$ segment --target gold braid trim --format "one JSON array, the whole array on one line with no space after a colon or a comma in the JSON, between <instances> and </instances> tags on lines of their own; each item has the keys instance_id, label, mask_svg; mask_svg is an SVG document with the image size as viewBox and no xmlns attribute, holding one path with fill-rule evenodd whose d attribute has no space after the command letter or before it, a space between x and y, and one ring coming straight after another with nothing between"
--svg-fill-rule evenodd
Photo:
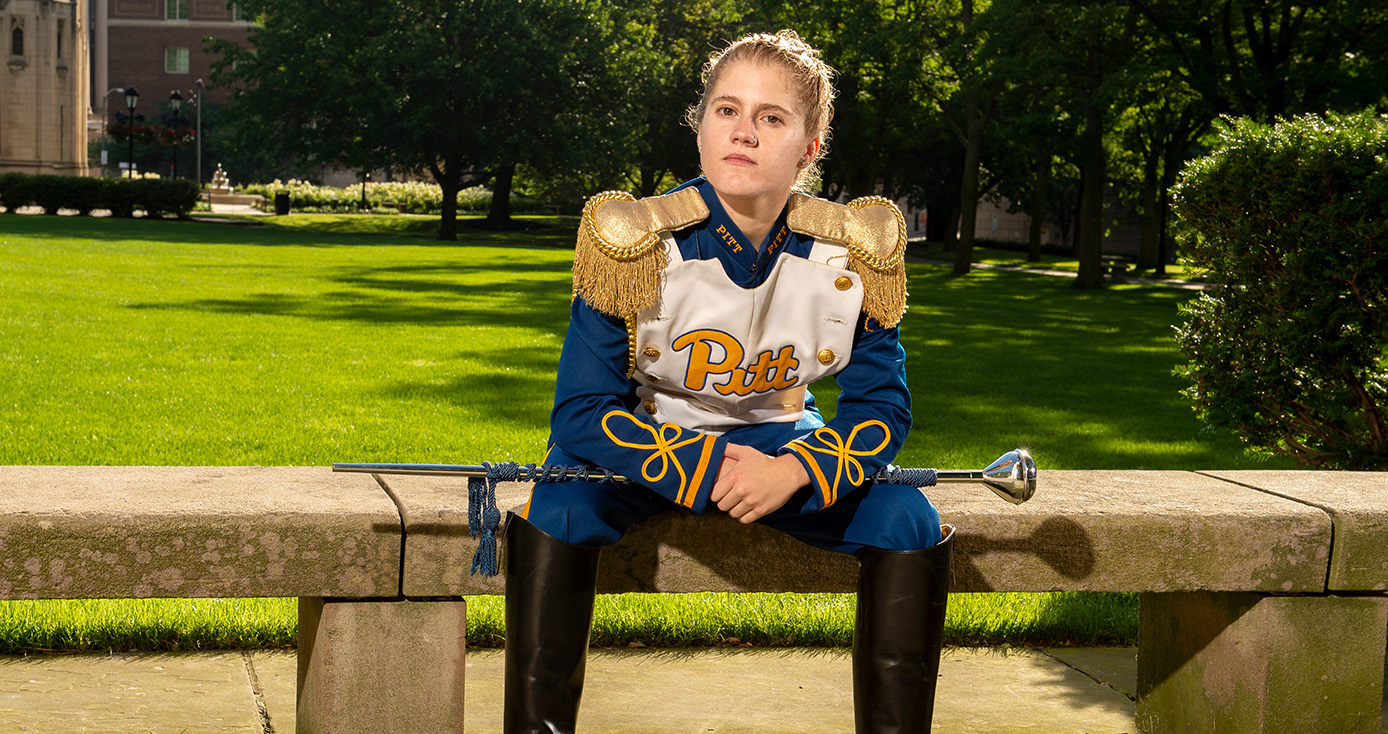
<instances>
[{"instance_id":1,"label":"gold braid trim","mask_svg":"<svg viewBox=\"0 0 1388 734\"><path fill-rule=\"evenodd\" d=\"M906 246L906 227L904 218L892 201L880 196L863 197L842 205L796 193L791 198L788 222L791 229L799 233L845 245L849 252L848 267L861 277L864 287L863 312L883 326L890 327L898 324L907 307L907 299L904 257Z\"/></svg>"},{"instance_id":2,"label":"gold braid trim","mask_svg":"<svg viewBox=\"0 0 1388 734\"><path fill-rule=\"evenodd\" d=\"M598 311L611 316L628 319L659 300L663 269L668 265L668 257L660 242L662 233L683 228L707 218L708 212L698 191L691 187L672 194L637 200L626 192L608 191L593 196L585 206L579 229L575 254L573 291Z\"/></svg>"}]
</instances>

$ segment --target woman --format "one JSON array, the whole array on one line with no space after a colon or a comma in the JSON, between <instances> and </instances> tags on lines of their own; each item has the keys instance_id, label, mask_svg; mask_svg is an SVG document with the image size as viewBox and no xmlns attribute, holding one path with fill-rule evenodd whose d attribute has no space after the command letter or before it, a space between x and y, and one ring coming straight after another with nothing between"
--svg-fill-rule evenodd
<instances>
[{"instance_id":1,"label":"woman","mask_svg":"<svg viewBox=\"0 0 1388 734\"><path fill-rule=\"evenodd\" d=\"M676 505L697 513L717 511L780 529L814 546L856 555L862 561L853 660L858 732L923 732L929 729L943 620L952 534L943 540L938 514L921 491L904 485L865 482L865 478L895 457L910 427L911 413L897 323L905 309L904 222L891 202L875 197L840 206L795 192L824 154L832 110L832 72L796 33L745 36L709 59L703 96L686 116L696 132L703 176L665 195L638 201L616 191L597 195L586 206L576 253L571 321L560 362L547 463L604 467L635 480L625 485L582 482L538 483L527 506L507 522L507 621L505 732L573 732L581 690L599 550L619 539L630 525ZM826 423L805 387L830 374L842 389L835 417Z\"/></svg>"}]
</instances>

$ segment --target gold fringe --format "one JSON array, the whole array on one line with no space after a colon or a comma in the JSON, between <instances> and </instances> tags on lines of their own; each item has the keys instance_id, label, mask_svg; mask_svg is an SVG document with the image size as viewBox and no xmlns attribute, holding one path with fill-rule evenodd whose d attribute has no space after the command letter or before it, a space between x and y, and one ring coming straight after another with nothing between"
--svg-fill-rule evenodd
<instances>
[{"instance_id":1,"label":"gold fringe","mask_svg":"<svg viewBox=\"0 0 1388 734\"><path fill-rule=\"evenodd\" d=\"M596 194L585 205L577 240L574 268L574 296L580 296L597 310L608 315L628 319L659 301L663 275L670 259L660 241L662 233L678 230L707 218L708 211L697 189L691 187L666 195L637 200L626 192L609 191Z\"/></svg>"},{"instance_id":2,"label":"gold fringe","mask_svg":"<svg viewBox=\"0 0 1388 734\"><path fill-rule=\"evenodd\" d=\"M626 318L655 303L659 296L661 274L668 263L668 258L660 244L659 232L648 232L634 244L625 246L612 243L603 236L594 219L598 206L607 201L635 201L627 192L609 191L594 195L585 206L578 234L573 272L574 293L600 312L611 316Z\"/></svg>"},{"instance_id":3,"label":"gold fringe","mask_svg":"<svg viewBox=\"0 0 1388 734\"><path fill-rule=\"evenodd\" d=\"M851 210L859 211L868 206L885 206L895 219L895 237L879 237L875 243L847 243L850 254L849 267L862 278L865 290L863 312L882 325L889 328L897 325L908 307L904 258L907 243L905 219L893 202L879 195L852 200L848 205ZM879 250L874 252L868 249L868 244L876 244Z\"/></svg>"},{"instance_id":4,"label":"gold fringe","mask_svg":"<svg viewBox=\"0 0 1388 734\"><path fill-rule=\"evenodd\" d=\"M854 199L846 206L798 194L792 196L789 224L795 231L828 241L842 243L849 251L848 267L860 276L865 288L862 312L885 327L897 326L908 307L904 259L906 244L905 220L893 202L879 195ZM867 209L879 206L883 210Z\"/></svg>"}]
</instances>

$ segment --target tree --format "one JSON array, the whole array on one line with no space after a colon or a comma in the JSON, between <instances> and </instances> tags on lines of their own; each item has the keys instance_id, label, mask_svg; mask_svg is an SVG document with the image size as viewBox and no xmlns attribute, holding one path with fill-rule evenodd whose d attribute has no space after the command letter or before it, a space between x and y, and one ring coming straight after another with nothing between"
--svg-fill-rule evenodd
<instances>
[{"instance_id":1,"label":"tree","mask_svg":"<svg viewBox=\"0 0 1388 734\"><path fill-rule=\"evenodd\" d=\"M1185 323L1178 328L1178 342L1190 361L1181 371L1192 384L1186 391L1200 417L1211 425L1234 428L1255 453L1283 453L1312 466L1340 469L1381 469L1388 464L1388 352L1388 251L1381 245L1388 237L1388 161L1388 121L1369 112L1353 116L1304 116L1269 126L1245 119L1229 125L1216 152L1189 165L1175 193L1189 261L1208 270L1212 287L1183 309Z\"/></svg>"},{"instance_id":2,"label":"tree","mask_svg":"<svg viewBox=\"0 0 1388 734\"><path fill-rule=\"evenodd\" d=\"M1107 178L1106 136L1116 108L1120 109L1133 82L1130 64L1134 43L1134 16L1120 0L1086 0L1082 3L1057 0L997 0L988 11L990 28L982 55L989 60L1009 60L1006 68L1019 78L1049 78L1066 117L1076 124L1075 142L1082 183L1078 248L1079 270L1074 286L1081 288L1103 287L1100 244L1103 236L1104 189Z\"/></svg>"},{"instance_id":3,"label":"tree","mask_svg":"<svg viewBox=\"0 0 1388 734\"><path fill-rule=\"evenodd\" d=\"M578 0L343 0L324 13L322 4L305 0L244 0L239 7L261 18L246 49L230 43L215 44L224 57L215 66L214 81L231 86L237 114L260 122L263 139L313 161L361 170L386 169L430 174L444 192L439 239L456 240L456 194L463 188L490 180L494 188L490 224L500 227L509 221L509 195L517 164L526 164L540 172L587 165L610 156L605 129L622 121L608 88L613 34L598 3Z\"/></svg>"},{"instance_id":4,"label":"tree","mask_svg":"<svg viewBox=\"0 0 1388 734\"><path fill-rule=\"evenodd\" d=\"M703 89L701 71L710 53L743 33L744 10L730 0L683 0L655 3L638 0L619 0L618 14L625 29L624 95L629 103L633 134L624 174L640 197L660 193L670 176L681 182L698 175L699 161L693 130L684 122L683 111L697 101Z\"/></svg>"}]
</instances>

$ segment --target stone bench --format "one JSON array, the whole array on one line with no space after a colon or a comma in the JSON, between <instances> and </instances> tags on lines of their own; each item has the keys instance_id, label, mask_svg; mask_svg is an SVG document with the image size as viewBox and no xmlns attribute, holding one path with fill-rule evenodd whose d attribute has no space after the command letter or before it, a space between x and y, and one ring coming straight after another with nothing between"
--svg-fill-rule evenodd
<instances>
[{"instance_id":1,"label":"stone bench","mask_svg":"<svg viewBox=\"0 0 1388 734\"><path fill-rule=\"evenodd\" d=\"M982 487L951 485L929 490L945 519L959 526L954 591L1121 591L1141 594L1137 717L1142 732L1379 732L1388 624L1388 476L1370 473L1262 472L1043 471L1035 499L1019 507L1003 503ZM468 533L464 479L332 474L325 468L0 467L0 598L300 596L298 731L462 731L465 607L458 595L501 593L502 579L466 575L475 542ZM726 519L667 513L639 526L603 557L599 590L606 592L776 591L847 592L855 587L853 559L809 548L775 531ZM525 487L503 484L498 495L503 508L523 503Z\"/></svg>"}]
</instances>

